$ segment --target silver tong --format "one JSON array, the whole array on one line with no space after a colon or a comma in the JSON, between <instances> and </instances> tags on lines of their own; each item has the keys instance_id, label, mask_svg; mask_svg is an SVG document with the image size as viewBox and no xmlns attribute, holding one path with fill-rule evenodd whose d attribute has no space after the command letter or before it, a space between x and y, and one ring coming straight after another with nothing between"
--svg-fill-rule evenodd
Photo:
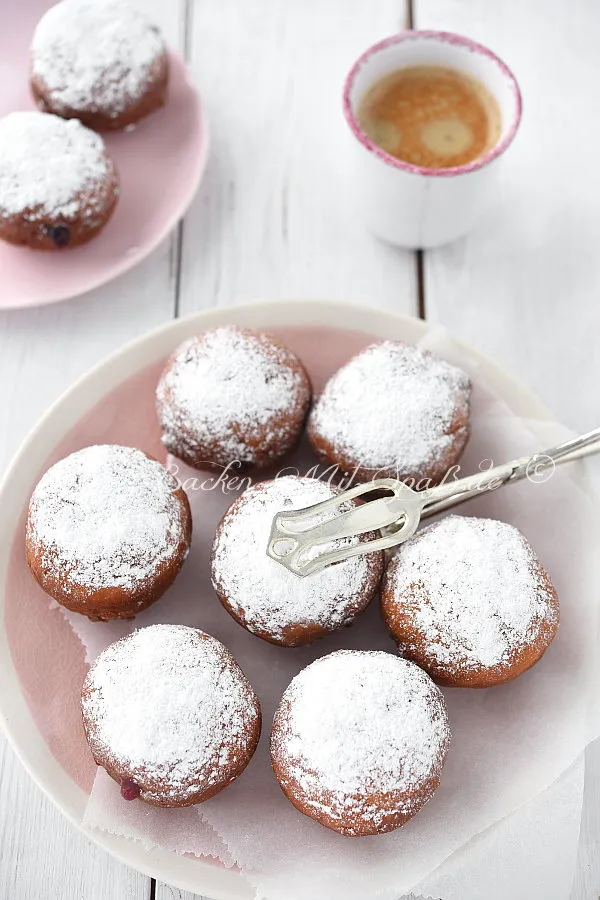
<instances>
[{"instance_id":1,"label":"silver tong","mask_svg":"<svg viewBox=\"0 0 600 900\"><path fill-rule=\"evenodd\" d=\"M399 545L414 535L422 518L430 517L470 499L480 493L527 478L534 482L544 470L600 452L600 427L583 435L531 456L523 457L476 474L417 492L395 478L383 478L355 486L330 499L303 509L277 512L273 520L267 551L268 555L294 574L304 577L318 572L328 566L350 558ZM375 537L352 544L347 543L332 549L332 542L375 532ZM348 502L359 498L362 502L316 523L314 519L343 506Z\"/></svg>"}]
</instances>

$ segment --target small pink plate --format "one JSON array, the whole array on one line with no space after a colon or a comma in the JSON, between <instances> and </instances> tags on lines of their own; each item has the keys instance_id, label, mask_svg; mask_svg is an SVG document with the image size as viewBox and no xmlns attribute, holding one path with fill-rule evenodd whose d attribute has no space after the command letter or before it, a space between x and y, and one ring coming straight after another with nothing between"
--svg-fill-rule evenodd
<instances>
[{"instance_id":1,"label":"small pink plate","mask_svg":"<svg viewBox=\"0 0 600 900\"><path fill-rule=\"evenodd\" d=\"M108 149L116 164L121 180L121 195L113 217L99 236L83 247L61 252L34 251L0 242L0 310L47 304L78 295L106 283L139 263L163 240L185 213L195 194L205 167L209 143L207 124L199 96L180 57L171 51L169 96L166 106L143 121L131 131L105 135ZM46 0L30 0L24 3L10 4L3 17L11 22L0 21L0 117L14 110L35 108L29 92L28 76L30 40L36 23L50 3Z\"/></svg>"}]
</instances>

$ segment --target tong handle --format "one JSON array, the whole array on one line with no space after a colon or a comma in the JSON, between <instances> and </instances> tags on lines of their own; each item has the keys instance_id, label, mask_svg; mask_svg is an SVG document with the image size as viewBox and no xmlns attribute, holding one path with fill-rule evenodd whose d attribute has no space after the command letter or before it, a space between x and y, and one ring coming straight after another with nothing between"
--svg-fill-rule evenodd
<instances>
[{"instance_id":1,"label":"tong handle","mask_svg":"<svg viewBox=\"0 0 600 900\"><path fill-rule=\"evenodd\" d=\"M422 517L428 517L471 499L481 492L506 484L516 482L537 473L564 463L574 461L600 452L600 427L585 434L567 441L541 452L526 457L522 457L480 473L432 488L427 491Z\"/></svg>"},{"instance_id":2,"label":"tong handle","mask_svg":"<svg viewBox=\"0 0 600 900\"><path fill-rule=\"evenodd\" d=\"M332 498L305 509L282 511L274 516L267 552L269 556L297 575L304 576L318 572L328 565L353 557L398 545L415 534L421 517L431 516L465 501L484 491L525 478L554 466L600 452L600 427L581 436L562 443L543 452L517 459L489 470L418 492L395 479L382 479L356 486ZM374 499L315 525L315 517L342 505L344 501L360 498L382 488L392 496ZM322 547L334 540L378 530L381 536L371 540L327 550Z\"/></svg>"},{"instance_id":3,"label":"tong handle","mask_svg":"<svg viewBox=\"0 0 600 900\"><path fill-rule=\"evenodd\" d=\"M398 508L398 495L407 493L405 487L392 479L381 479L376 482L358 485L344 493L342 499L336 497L320 502L309 509L313 517L338 507L358 497L384 489L394 492L390 496L380 497L367 503L352 507L332 518L319 523L320 542L356 536L368 531L376 530L395 523L398 519L403 507ZM279 519L278 526L289 537L303 544L302 535L311 529L315 522L307 524L306 509L286 511Z\"/></svg>"}]
</instances>

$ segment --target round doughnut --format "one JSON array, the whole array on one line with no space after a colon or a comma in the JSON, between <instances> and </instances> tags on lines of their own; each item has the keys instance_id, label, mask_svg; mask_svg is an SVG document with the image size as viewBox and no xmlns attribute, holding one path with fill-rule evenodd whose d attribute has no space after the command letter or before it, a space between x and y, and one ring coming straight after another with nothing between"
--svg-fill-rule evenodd
<instances>
[{"instance_id":1,"label":"round doughnut","mask_svg":"<svg viewBox=\"0 0 600 900\"><path fill-rule=\"evenodd\" d=\"M94 759L120 786L124 799L132 800L138 797L149 804L165 807L189 806L209 799L239 776L253 755L260 737L261 717L259 702L251 686L230 652L218 641L200 630L180 625L154 625L136 631L111 645L99 655L89 671L82 688L82 708L84 729Z\"/></svg>"},{"instance_id":2,"label":"round doughnut","mask_svg":"<svg viewBox=\"0 0 600 900\"><path fill-rule=\"evenodd\" d=\"M301 436L311 397L311 385L304 367L293 353L268 335L250 330L227 326L203 333L184 342L171 357L160 379L157 390L157 412L163 435L162 440L168 451L194 468L220 471L233 464L235 471L264 468L276 464L295 447Z\"/></svg>"},{"instance_id":3,"label":"round doughnut","mask_svg":"<svg viewBox=\"0 0 600 900\"><path fill-rule=\"evenodd\" d=\"M212 553L212 581L219 600L232 617L250 632L272 643L290 647L308 643L350 623L369 604L377 589L384 565L384 556L382 551L352 558L301 578L266 555L273 517L282 510L300 509L336 496L338 491L327 484L307 477L286 476L259 483L246 490L231 506L219 524ZM358 537L335 541L335 547L358 544ZM331 518L332 513L315 515L315 523ZM338 507L343 512L350 508L353 503Z\"/></svg>"},{"instance_id":4,"label":"round doughnut","mask_svg":"<svg viewBox=\"0 0 600 900\"><path fill-rule=\"evenodd\" d=\"M35 29L31 49L31 89L39 108L65 118L76 118L91 128L98 130L116 130L130 126L165 104L169 70L167 50L160 31L145 15L122 0L63 0L45 13Z\"/></svg>"},{"instance_id":5,"label":"round doughnut","mask_svg":"<svg viewBox=\"0 0 600 900\"><path fill-rule=\"evenodd\" d=\"M381 607L384 621L404 655L415 662L441 684L459 687L483 688L503 683L519 676L540 659L556 635L559 621L559 607L557 595L548 575L523 535L512 525L497 520L458 516L449 516L424 529L400 548L389 564L382 584Z\"/></svg>"},{"instance_id":6,"label":"round doughnut","mask_svg":"<svg viewBox=\"0 0 600 900\"><path fill-rule=\"evenodd\" d=\"M111 217L119 195L118 176L101 137L86 128L78 121L66 121L56 116L33 112L13 112L0 120L0 238L10 243L28 246L33 249L54 250L82 245L99 233Z\"/></svg>"},{"instance_id":7,"label":"round doughnut","mask_svg":"<svg viewBox=\"0 0 600 900\"><path fill-rule=\"evenodd\" d=\"M298 810L331 829L350 836L381 834L400 827L416 814L433 795L438 786L450 739L447 715L443 697L426 673L409 661L384 652L342 650L319 659L297 674L285 692L275 715L271 737L271 755L274 772L286 796Z\"/></svg>"},{"instance_id":8,"label":"round doughnut","mask_svg":"<svg viewBox=\"0 0 600 900\"><path fill-rule=\"evenodd\" d=\"M160 598L176 577L188 553L191 541L191 515L187 497L159 462L137 449L115 445L98 445L79 450L53 465L41 478L30 500L26 531L26 550L29 567L43 590L65 607L95 620L131 618Z\"/></svg>"},{"instance_id":9,"label":"round doughnut","mask_svg":"<svg viewBox=\"0 0 600 900\"><path fill-rule=\"evenodd\" d=\"M427 352L397 341L386 341L370 346L355 356L329 379L309 418L308 433L312 446L323 461L338 468L340 475L354 474L355 480L363 482L382 477L396 477L414 485L439 482L460 457L469 436L470 381L464 372Z\"/></svg>"}]
</instances>

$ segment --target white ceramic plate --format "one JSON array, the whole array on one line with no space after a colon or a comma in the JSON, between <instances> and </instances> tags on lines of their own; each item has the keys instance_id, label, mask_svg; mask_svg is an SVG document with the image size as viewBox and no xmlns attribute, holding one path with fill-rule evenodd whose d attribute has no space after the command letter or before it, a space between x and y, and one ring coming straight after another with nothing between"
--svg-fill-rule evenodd
<instances>
[{"instance_id":1,"label":"white ceramic plate","mask_svg":"<svg viewBox=\"0 0 600 900\"><path fill-rule=\"evenodd\" d=\"M7 625L7 582L13 541L31 490L52 451L95 405L125 381L166 356L179 342L196 332L226 324L235 324L257 328L296 326L324 326L351 329L382 337L416 342L432 327L423 321L382 311L327 302L287 301L278 303L258 303L202 312L170 323L127 345L90 371L51 407L25 441L8 470L0 491L0 706L0 719L16 752L34 780L66 816L80 828L87 800L86 794L52 754L33 717L14 663ZM204 861L163 850L147 850L139 843L93 829L88 835L116 857L142 872L180 888L222 900L251 900L253 893L239 872L223 869ZM490 360L465 344L460 344L466 357L477 363L491 390L519 416L543 421L551 418L549 412L534 395Z\"/></svg>"}]
</instances>

